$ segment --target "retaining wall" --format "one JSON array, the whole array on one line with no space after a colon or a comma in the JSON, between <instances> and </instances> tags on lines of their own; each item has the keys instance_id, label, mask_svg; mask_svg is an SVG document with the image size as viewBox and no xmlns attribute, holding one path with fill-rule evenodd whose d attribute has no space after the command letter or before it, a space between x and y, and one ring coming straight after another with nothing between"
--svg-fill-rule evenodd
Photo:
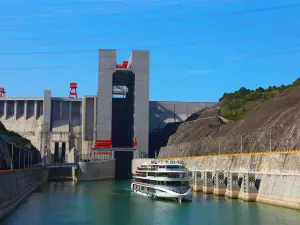
<instances>
[{"instance_id":1,"label":"retaining wall","mask_svg":"<svg viewBox=\"0 0 300 225\"><path fill-rule=\"evenodd\" d=\"M48 169L25 169L23 170L14 170L0 171L0 221L5 216L12 212L21 202L23 200L29 195L40 185L47 181L48 173Z\"/></svg>"},{"instance_id":2,"label":"retaining wall","mask_svg":"<svg viewBox=\"0 0 300 225\"><path fill-rule=\"evenodd\" d=\"M292 208L300 209L300 152L294 153L275 153L234 155L230 156L210 156L192 157L170 158L170 159L175 160L177 159L185 161L186 167L190 170L201 170L224 171L232 171L262 173L257 175L260 179L260 185L256 201L276 205ZM134 159L132 164L133 166L132 170L135 171L137 165L142 164L142 160L138 159Z\"/></svg>"},{"instance_id":3,"label":"retaining wall","mask_svg":"<svg viewBox=\"0 0 300 225\"><path fill-rule=\"evenodd\" d=\"M106 160L108 161L94 162L79 162L79 168L73 168L73 180L78 181L92 181L108 179L114 179L115 177L115 160Z\"/></svg>"}]
</instances>

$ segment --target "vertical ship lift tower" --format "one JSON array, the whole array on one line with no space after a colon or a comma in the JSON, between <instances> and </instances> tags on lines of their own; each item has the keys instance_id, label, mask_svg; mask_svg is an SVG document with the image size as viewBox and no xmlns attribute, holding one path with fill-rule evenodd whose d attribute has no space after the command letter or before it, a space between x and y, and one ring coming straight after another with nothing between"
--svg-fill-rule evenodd
<instances>
[{"instance_id":1,"label":"vertical ship lift tower","mask_svg":"<svg viewBox=\"0 0 300 225\"><path fill-rule=\"evenodd\" d=\"M109 157L115 158L118 165L118 157L125 161L127 157L132 158L139 158L143 154L148 153L149 131L149 51L139 50L133 50L130 57L129 61L125 61L120 65L116 64L116 50L106 50L100 49L99 54L98 85L96 112L96 120L94 138L95 145L93 149L94 153L109 155ZM127 156L124 155L126 152Z\"/></svg>"}]
</instances>

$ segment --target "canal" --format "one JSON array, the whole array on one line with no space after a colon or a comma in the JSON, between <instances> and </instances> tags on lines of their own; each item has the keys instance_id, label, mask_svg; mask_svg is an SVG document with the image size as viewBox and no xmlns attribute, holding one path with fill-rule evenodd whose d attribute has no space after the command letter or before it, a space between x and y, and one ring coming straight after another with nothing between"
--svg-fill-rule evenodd
<instances>
[{"instance_id":1,"label":"canal","mask_svg":"<svg viewBox=\"0 0 300 225\"><path fill-rule=\"evenodd\" d=\"M221 225L287 225L300 224L300 211L257 203L248 203L238 200L229 200L223 197L217 198L210 195L204 195L200 193L194 194L192 202L180 204L173 202L159 201L155 201L142 197L132 195L129 189L131 185L129 181L103 181L99 182L91 182L75 184L72 182L50 182L39 188L26 200L7 218L0 225L97 225L101 224L106 225L171 225L182 224Z\"/></svg>"}]
</instances>

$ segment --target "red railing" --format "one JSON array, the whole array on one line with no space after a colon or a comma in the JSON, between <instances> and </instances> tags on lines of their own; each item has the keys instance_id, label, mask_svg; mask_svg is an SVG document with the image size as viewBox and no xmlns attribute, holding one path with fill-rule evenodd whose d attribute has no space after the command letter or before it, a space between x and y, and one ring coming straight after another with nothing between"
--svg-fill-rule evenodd
<instances>
[{"instance_id":1,"label":"red railing","mask_svg":"<svg viewBox=\"0 0 300 225\"><path fill-rule=\"evenodd\" d=\"M112 152L110 151L101 151L97 152L94 152L95 155L112 155Z\"/></svg>"}]
</instances>

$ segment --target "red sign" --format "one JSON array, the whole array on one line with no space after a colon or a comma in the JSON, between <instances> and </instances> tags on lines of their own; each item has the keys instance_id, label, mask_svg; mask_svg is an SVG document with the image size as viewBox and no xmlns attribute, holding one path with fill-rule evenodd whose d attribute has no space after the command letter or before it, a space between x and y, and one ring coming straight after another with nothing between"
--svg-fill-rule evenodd
<instances>
[{"instance_id":1,"label":"red sign","mask_svg":"<svg viewBox=\"0 0 300 225\"><path fill-rule=\"evenodd\" d=\"M96 140L96 142L94 147L97 148L112 148L112 140L110 137L110 140Z\"/></svg>"}]
</instances>

